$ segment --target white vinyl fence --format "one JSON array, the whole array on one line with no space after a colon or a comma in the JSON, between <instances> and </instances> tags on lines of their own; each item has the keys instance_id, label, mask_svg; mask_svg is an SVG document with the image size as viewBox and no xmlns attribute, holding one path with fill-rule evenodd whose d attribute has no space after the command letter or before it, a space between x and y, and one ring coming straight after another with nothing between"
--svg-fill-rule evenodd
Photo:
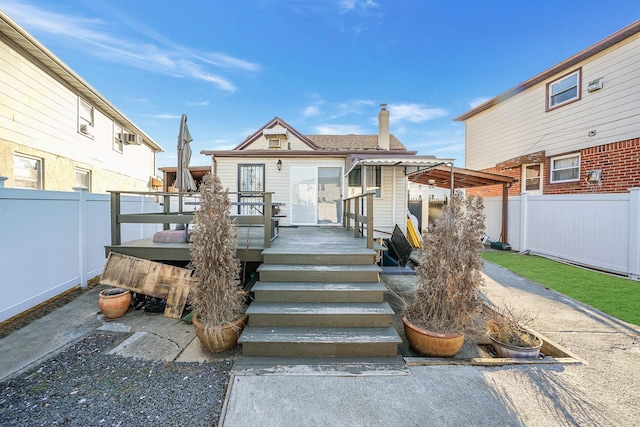
<instances>
[{"instance_id":1,"label":"white vinyl fence","mask_svg":"<svg viewBox=\"0 0 640 427\"><path fill-rule=\"evenodd\" d=\"M508 242L515 251L526 251L612 272L626 275L637 279L640 275L640 188L632 188L628 193L599 194L547 195L534 196L525 194L509 198L508 213ZM501 240L501 198L486 198L485 203L485 211L487 215L486 233L492 241Z\"/></svg>"},{"instance_id":2,"label":"white vinyl fence","mask_svg":"<svg viewBox=\"0 0 640 427\"><path fill-rule=\"evenodd\" d=\"M92 194L85 191L69 192L27 190L4 188L0 185L0 287L2 294L0 301L0 322L8 319L77 285L86 286L88 280L102 273L105 263L105 245L110 244L110 196L106 194ZM162 212L162 208L154 196L127 196L122 198L122 213ZM122 229L123 241L152 237L163 225L123 224Z\"/></svg>"}]
</instances>

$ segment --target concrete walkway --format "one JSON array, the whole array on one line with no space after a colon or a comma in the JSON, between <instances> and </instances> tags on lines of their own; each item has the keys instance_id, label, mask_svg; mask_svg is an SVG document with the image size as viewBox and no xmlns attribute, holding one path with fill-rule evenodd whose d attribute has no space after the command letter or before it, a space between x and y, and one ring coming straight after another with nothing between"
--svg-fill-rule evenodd
<instances>
[{"instance_id":1,"label":"concrete walkway","mask_svg":"<svg viewBox=\"0 0 640 427\"><path fill-rule=\"evenodd\" d=\"M498 306L502 302L537 316L531 327L585 360L583 364L519 365L495 367L442 365L438 366L405 366L401 359L381 362L355 361L286 367L275 365L261 369L246 369L236 351L216 356L202 350L190 324L133 310L115 321L104 321L97 308L97 289L91 290L74 301L0 341L0 380L13 376L35 365L91 332L102 330L126 332L132 335L112 351L123 356L166 361L205 361L223 357L237 358L221 422L223 426L399 426L474 426L495 425L560 426L564 425L631 426L640 422L640 328L622 322L513 274L488 262L486 268L486 294ZM412 276L402 276L401 281L409 288L412 284Z\"/></svg>"}]
</instances>

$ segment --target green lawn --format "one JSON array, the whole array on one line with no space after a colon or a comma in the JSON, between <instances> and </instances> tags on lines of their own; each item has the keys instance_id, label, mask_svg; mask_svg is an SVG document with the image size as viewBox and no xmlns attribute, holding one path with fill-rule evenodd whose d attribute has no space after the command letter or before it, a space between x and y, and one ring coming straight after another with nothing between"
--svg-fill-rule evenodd
<instances>
[{"instance_id":1,"label":"green lawn","mask_svg":"<svg viewBox=\"0 0 640 427\"><path fill-rule=\"evenodd\" d=\"M617 318L636 325L640 325L640 282L628 279L613 276L568 265L537 256L522 255L512 252L483 252L482 256L488 261L495 263L526 278L598 309Z\"/></svg>"}]
</instances>

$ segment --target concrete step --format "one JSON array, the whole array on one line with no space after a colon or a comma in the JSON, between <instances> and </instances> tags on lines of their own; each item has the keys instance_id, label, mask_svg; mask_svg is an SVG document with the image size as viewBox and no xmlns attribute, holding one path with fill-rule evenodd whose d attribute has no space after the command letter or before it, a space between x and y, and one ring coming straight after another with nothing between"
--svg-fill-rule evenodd
<instances>
[{"instance_id":1,"label":"concrete step","mask_svg":"<svg viewBox=\"0 0 640 427\"><path fill-rule=\"evenodd\" d=\"M254 295L254 301L259 302L383 302L386 286L381 282L351 282L347 283L343 282L265 282L259 281L252 288Z\"/></svg>"},{"instance_id":2,"label":"concrete step","mask_svg":"<svg viewBox=\"0 0 640 427\"><path fill-rule=\"evenodd\" d=\"M395 314L387 302L377 303L289 303L253 302L246 311L249 316L248 325L253 326L278 327L287 326L314 327L341 327L345 328L364 327L388 327L391 323L391 317Z\"/></svg>"},{"instance_id":3,"label":"concrete step","mask_svg":"<svg viewBox=\"0 0 640 427\"><path fill-rule=\"evenodd\" d=\"M374 264L362 265L304 265L282 264L261 264L257 270L260 275L260 281L269 282L338 282L342 281L347 282L375 282L379 281L378 275L382 268Z\"/></svg>"},{"instance_id":4,"label":"concrete step","mask_svg":"<svg viewBox=\"0 0 640 427\"><path fill-rule=\"evenodd\" d=\"M324 245L309 247L303 247L300 251L292 252L290 248L270 248L266 249L262 252L264 264L288 264L311 265L369 265L375 263L376 251L372 249L362 248L351 248L333 247Z\"/></svg>"},{"instance_id":5,"label":"concrete step","mask_svg":"<svg viewBox=\"0 0 640 427\"><path fill-rule=\"evenodd\" d=\"M397 355L397 345L402 342L394 328L390 326L383 328L328 328L306 327L281 327L279 328L246 326L238 341L242 346L244 356L293 357L392 357Z\"/></svg>"}]
</instances>

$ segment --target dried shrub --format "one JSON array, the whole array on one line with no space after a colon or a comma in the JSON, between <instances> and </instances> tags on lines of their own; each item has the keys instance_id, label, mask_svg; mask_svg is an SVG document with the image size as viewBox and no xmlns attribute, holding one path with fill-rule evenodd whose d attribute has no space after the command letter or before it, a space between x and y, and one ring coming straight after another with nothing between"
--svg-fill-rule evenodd
<instances>
[{"instance_id":1,"label":"dried shrub","mask_svg":"<svg viewBox=\"0 0 640 427\"><path fill-rule=\"evenodd\" d=\"M204 334L216 341L223 325L230 325L242 315L244 298L239 277L241 267L236 257L237 239L237 225L230 217L230 203L228 195L223 188L219 177L208 173L202 181L199 189L201 206L194 214L194 226L192 241L189 245L197 283L191 294L191 302L198 319L204 326Z\"/></svg>"},{"instance_id":2,"label":"dried shrub","mask_svg":"<svg viewBox=\"0 0 640 427\"><path fill-rule=\"evenodd\" d=\"M487 321L487 331L488 335L499 342L513 346L526 348L537 347L540 343L540 339L533 334L524 329L533 319L523 312L516 312L511 307L506 306L501 309L494 308L494 313Z\"/></svg>"},{"instance_id":3,"label":"dried shrub","mask_svg":"<svg viewBox=\"0 0 640 427\"><path fill-rule=\"evenodd\" d=\"M423 239L425 243L420 262L416 269L417 289L414 298L407 306L406 313L409 320L416 325L425 329L441 333L461 333L473 323L473 317L479 309L480 302L478 293L483 283L481 272L483 260L480 254L483 248L481 240L483 235L485 218L482 198L471 196L465 197L458 192L454 196L452 202L444 208L443 216L437 220L430 230L423 231Z\"/></svg>"}]
</instances>

